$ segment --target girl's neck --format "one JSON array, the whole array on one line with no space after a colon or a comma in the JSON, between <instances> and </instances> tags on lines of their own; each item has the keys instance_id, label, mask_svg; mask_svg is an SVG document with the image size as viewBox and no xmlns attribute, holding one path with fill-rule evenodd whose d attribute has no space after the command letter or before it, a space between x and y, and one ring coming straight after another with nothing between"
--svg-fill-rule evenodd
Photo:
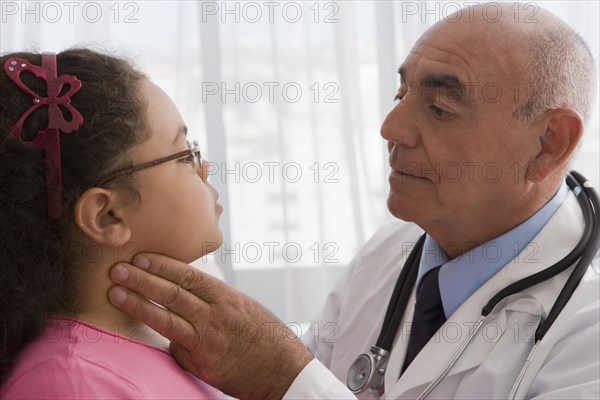
<instances>
[{"instance_id":1,"label":"girl's neck","mask_svg":"<svg viewBox=\"0 0 600 400\"><path fill-rule=\"evenodd\" d=\"M130 317L109 305L113 309L111 310L102 306L95 307L86 311L81 312L73 317L99 327L116 335L133 339L152 346L168 351L169 341L143 323Z\"/></svg>"},{"instance_id":2,"label":"girl's neck","mask_svg":"<svg viewBox=\"0 0 600 400\"><path fill-rule=\"evenodd\" d=\"M93 265L81 265L78 289L78 303L76 308L78 312L73 317L92 324L121 336L127 337L163 349L168 349L169 341L146 325L119 310L110 303L107 296L108 289L114 285L109 276L110 269L115 262L111 252L103 252L103 257L95 261ZM110 256L104 257L107 253Z\"/></svg>"}]
</instances>

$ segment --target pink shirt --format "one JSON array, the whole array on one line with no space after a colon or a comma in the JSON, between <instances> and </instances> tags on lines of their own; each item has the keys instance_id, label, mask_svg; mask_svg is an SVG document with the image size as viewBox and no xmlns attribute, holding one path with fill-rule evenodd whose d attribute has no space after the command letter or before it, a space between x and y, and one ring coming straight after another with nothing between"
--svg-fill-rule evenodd
<instances>
[{"instance_id":1,"label":"pink shirt","mask_svg":"<svg viewBox=\"0 0 600 400\"><path fill-rule=\"evenodd\" d=\"M222 393L194 377L179 366L169 352L98 328L82 321L53 317L40 338L24 350L5 384L0 390L0 398L5 399L169 399L220 399L224 397Z\"/></svg>"}]
</instances>

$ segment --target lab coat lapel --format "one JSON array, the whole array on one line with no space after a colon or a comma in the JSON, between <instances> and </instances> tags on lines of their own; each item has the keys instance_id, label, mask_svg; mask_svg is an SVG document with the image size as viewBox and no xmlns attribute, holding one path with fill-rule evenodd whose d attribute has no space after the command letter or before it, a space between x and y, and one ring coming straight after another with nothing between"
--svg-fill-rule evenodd
<instances>
[{"instance_id":1,"label":"lab coat lapel","mask_svg":"<svg viewBox=\"0 0 600 400\"><path fill-rule=\"evenodd\" d=\"M543 229L520 254L472 295L448 320L417 356L409 367L394 386L387 386L387 398L403 398L405 393L419 386L428 384L435 379L469 334L471 328L481 315L481 310L491 297L511 283L544 269L559 261L575 247L583 232L583 217L574 195L570 191L568 197ZM468 351L469 357L461 357L446 378L456 375L481 364L489 354L489 349L494 345L493 341L484 341L479 334L468 347L477 347L481 351ZM566 274L562 273L551 282L526 290L543 305L545 313L548 312L566 279ZM398 356L389 360L401 366L403 359L398 364L398 357L406 352L407 340L403 334L401 345L402 351L398 351ZM396 373L395 369L390 366L387 371ZM408 307L414 308L414 297Z\"/></svg>"},{"instance_id":2,"label":"lab coat lapel","mask_svg":"<svg viewBox=\"0 0 600 400\"><path fill-rule=\"evenodd\" d=\"M406 357L411 322L414 314L414 304L416 300L416 294L414 288L408 302L408 305L400 325L398 334L395 337L385 377L385 385L386 391L395 386L398 381L404 361Z\"/></svg>"}]
</instances>

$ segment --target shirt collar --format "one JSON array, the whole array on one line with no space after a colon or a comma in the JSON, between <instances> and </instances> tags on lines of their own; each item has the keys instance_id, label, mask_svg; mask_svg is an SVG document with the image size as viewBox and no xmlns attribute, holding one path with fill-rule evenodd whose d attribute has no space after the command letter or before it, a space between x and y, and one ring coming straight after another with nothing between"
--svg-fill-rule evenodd
<instances>
[{"instance_id":1,"label":"shirt collar","mask_svg":"<svg viewBox=\"0 0 600 400\"><path fill-rule=\"evenodd\" d=\"M512 260L524 251L529 252L523 255L535 257L536 250L535 243L531 243L532 239L537 235L555 213L566 198L568 193L567 182L563 182L554 197L549 201L533 215L521 224L497 238L483 244L456 258L452 261L440 245L428 235L425 240L421 257L417 279L417 290L424 275L431 270L441 265L439 276L439 287L445 314L447 318L472 294L488 280Z\"/></svg>"}]
</instances>

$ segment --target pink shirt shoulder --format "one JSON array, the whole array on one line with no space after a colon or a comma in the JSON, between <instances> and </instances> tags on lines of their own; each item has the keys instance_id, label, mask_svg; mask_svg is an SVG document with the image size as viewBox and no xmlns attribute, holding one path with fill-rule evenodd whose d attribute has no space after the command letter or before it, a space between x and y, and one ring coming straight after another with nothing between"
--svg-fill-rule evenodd
<instances>
[{"instance_id":1,"label":"pink shirt shoulder","mask_svg":"<svg viewBox=\"0 0 600 400\"><path fill-rule=\"evenodd\" d=\"M5 399L172 399L220 399L224 397L222 393L189 374L179 366L169 352L146 344L123 337L81 321L62 318L52 318L41 337L33 343L23 352L5 384L0 390L0 398Z\"/></svg>"}]
</instances>

